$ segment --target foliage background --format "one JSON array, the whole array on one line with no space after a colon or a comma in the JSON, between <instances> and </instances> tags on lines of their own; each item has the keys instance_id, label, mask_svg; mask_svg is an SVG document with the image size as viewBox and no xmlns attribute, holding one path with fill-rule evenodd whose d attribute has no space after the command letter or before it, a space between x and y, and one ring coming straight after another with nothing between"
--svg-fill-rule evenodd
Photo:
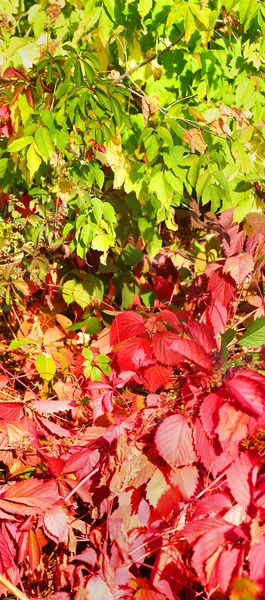
<instances>
[{"instance_id":1,"label":"foliage background","mask_svg":"<svg viewBox=\"0 0 265 600\"><path fill-rule=\"evenodd\" d=\"M136 598L140 600L207 598L255 599L265 594L261 573L264 568L263 548L264 346L264 65L265 8L258 0L199 1L111 0L36 3L12 0L0 2L0 152L1 336L2 364L0 413L2 486L0 502L0 531L2 594L13 593L10 580L29 597L53 597L58 600Z\"/></svg>"}]
</instances>

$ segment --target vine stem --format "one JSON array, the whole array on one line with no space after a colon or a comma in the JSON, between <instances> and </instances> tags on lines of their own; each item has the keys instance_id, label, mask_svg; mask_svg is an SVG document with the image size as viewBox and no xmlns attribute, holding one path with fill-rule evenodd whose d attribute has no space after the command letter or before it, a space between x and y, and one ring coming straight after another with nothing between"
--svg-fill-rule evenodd
<instances>
[{"instance_id":1,"label":"vine stem","mask_svg":"<svg viewBox=\"0 0 265 600\"><path fill-rule=\"evenodd\" d=\"M14 595L19 600L29 600L29 597L27 596L21 591L3 575L1 573L0 576L0 584L1 584L8 589L8 591Z\"/></svg>"},{"instance_id":2,"label":"vine stem","mask_svg":"<svg viewBox=\"0 0 265 600\"><path fill-rule=\"evenodd\" d=\"M124 73L114 80L112 81L111 85L113 86L117 84L124 79L124 78L129 76L137 70L156 59L163 55L165 53L172 49L174 46L178 44L180 40L184 37L185 33L186 32L182 32L175 41L170 44L165 48L159 52L146 59L134 67Z\"/></svg>"}]
</instances>

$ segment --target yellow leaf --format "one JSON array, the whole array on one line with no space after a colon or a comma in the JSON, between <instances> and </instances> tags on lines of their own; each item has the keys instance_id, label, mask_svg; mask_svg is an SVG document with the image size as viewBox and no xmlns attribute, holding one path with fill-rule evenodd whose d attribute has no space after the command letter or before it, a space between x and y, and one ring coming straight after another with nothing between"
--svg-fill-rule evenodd
<instances>
[{"instance_id":1,"label":"yellow leaf","mask_svg":"<svg viewBox=\"0 0 265 600\"><path fill-rule=\"evenodd\" d=\"M114 173L114 181L113 185L114 189L118 189L123 185L129 166L122 151L121 145L117 139L112 138L106 147L106 153L95 151L96 159L100 161L101 163L110 167Z\"/></svg>"},{"instance_id":2,"label":"yellow leaf","mask_svg":"<svg viewBox=\"0 0 265 600\"><path fill-rule=\"evenodd\" d=\"M29 170L30 174L30 179L34 179L33 178L35 174L38 170L41 164L41 159L35 148L35 142L33 142L30 146L27 152L27 166Z\"/></svg>"}]
</instances>

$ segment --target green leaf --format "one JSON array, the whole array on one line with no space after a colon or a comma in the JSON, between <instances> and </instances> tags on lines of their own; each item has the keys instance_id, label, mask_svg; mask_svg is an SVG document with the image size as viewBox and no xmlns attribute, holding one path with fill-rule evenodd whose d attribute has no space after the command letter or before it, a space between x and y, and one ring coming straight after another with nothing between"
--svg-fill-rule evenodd
<instances>
[{"instance_id":1,"label":"green leaf","mask_svg":"<svg viewBox=\"0 0 265 600\"><path fill-rule=\"evenodd\" d=\"M35 361L35 365L38 372L41 377L44 381L51 381L56 372L56 366L53 357L46 353L42 353L37 356L37 357Z\"/></svg>"},{"instance_id":2,"label":"green leaf","mask_svg":"<svg viewBox=\"0 0 265 600\"><path fill-rule=\"evenodd\" d=\"M112 97L110 101L111 106L116 124L120 128L123 122L123 115L121 107L118 101L115 97Z\"/></svg>"},{"instance_id":3,"label":"green leaf","mask_svg":"<svg viewBox=\"0 0 265 600\"><path fill-rule=\"evenodd\" d=\"M94 357L93 353L90 348L83 348L82 353L82 354L87 361L92 362L92 361Z\"/></svg>"},{"instance_id":4,"label":"green leaf","mask_svg":"<svg viewBox=\"0 0 265 600\"><path fill-rule=\"evenodd\" d=\"M135 265L141 261L143 257L143 252L138 248L136 248L130 244L127 244L123 250L122 253L122 258L125 263L130 266L134 266Z\"/></svg>"},{"instance_id":5,"label":"green leaf","mask_svg":"<svg viewBox=\"0 0 265 600\"><path fill-rule=\"evenodd\" d=\"M31 136L26 136L15 140L8 146L7 151L12 152L18 152L21 150L22 150L31 144L34 140L35 139Z\"/></svg>"},{"instance_id":6,"label":"green leaf","mask_svg":"<svg viewBox=\"0 0 265 600\"><path fill-rule=\"evenodd\" d=\"M75 301L84 309L87 305L91 303L93 299L94 287L94 279L92 275L90 280L89 280L77 282L74 288L73 293L74 301Z\"/></svg>"},{"instance_id":7,"label":"green leaf","mask_svg":"<svg viewBox=\"0 0 265 600\"><path fill-rule=\"evenodd\" d=\"M259 347L263 345L265 340L265 316L261 316L255 320L249 328L238 341L238 344L248 347Z\"/></svg>"},{"instance_id":8,"label":"green leaf","mask_svg":"<svg viewBox=\"0 0 265 600\"><path fill-rule=\"evenodd\" d=\"M247 29L252 20L255 16L257 9L257 0L240 0L239 5L239 11L240 21L246 30Z\"/></svg>"},{"instance_id":9,"label":"green leaf","mask_svg":"<svg viewBox=\"0 0 265 600\"><path fill-rule=\"evenodd\" d=\"M40 127L36 130L35 135L35 139L37 146L38 150L40 154L46 162L47 162L50 156L54 151L54 146L49 129L46 127Z\"/></svg>"},{"instance_id":10,"label":"green leaf","mask_svg":"<svg viewBox=\"0 0 265 600\"><path fill-rule=\"evenodd\" d=\"M99 319L96 317L91 316L86 322L87 322L87 326L85 332L86 333L93 335L100 332L102 330L102 326Z\"/></svg>"},{"instance_id":11,"label":"green leaf","mask_svg":"<svg viewBox=\"0 0 265 600\"><path fill-rule=\"evenodd\" d=\"M67 281L66 281L63 286L62 293L63 298L67 305L68 304L74 302L74 290L77 282L76 279L72 279Z\"/></svg>"},{"instance_id":12,"label":"green leaf","mask_svg":"<svg viewBox=\"0 0 265 600\"><path fill-rule=\"evenodd\" d=\"M29 345L35 345L37 346L41 343L38 341L27 338L17 338L13 340L12 340L10 344L9 345L10 348L17 348Z\"/></svg>"},{"instance_id":13,"label":"green leaf","mask_svg":"<svg viewBox=\"0 0 265 600\"><path fill-rule=\"evenodd\" d=\"M142 18L144 19L147 14L149 13L152 8L153 4L153 0L139 0L138 6L139 12Z\"/></svg>"},{"instance_id":14,"label":"green leaf","mask_svg":"<svg viewBox=\"0 0 265 600\"><path fill-rule=\"evenodd\" d=\"M4 178L3 177L5 174L7 168L8 160L10 159L6 158L2 158L1 160L0 158L0 178Z\"/></svg>"},{"instance_id":15,"label":"green leaf","mask_svg":"<svg viewBox=\"0 0 265 600\"><path fill-rule=\"evenodd\" d=\"M83 77L82 68L79 60L77 60L75 65L73 79L74 77L74 81L77 86L81 86L83 82Z\"/></svg>"},{"instance_id":16,"label":"green leaf","mask_svg":"<svg viewBox=\"0 0 265 600\"><path fill-rule=\"evenodd\" d=\"M101 381L102 377L102 373L98 367L94 366L93 365L91 372L91 377L92 381Z\"/></svg>"},{"instance_id":17,"label":"green leaf","mask_svg":"<svg viewBox=\"0 0 265 600\"><path fill-rule=\"evenodd\" d=\"M93 81L95 77L95 73L93 69L89 63L85 61L83 61L83 65L85 73L85 77L86 77L88 83L91 84Z\"/></svg>"}]
</instances>

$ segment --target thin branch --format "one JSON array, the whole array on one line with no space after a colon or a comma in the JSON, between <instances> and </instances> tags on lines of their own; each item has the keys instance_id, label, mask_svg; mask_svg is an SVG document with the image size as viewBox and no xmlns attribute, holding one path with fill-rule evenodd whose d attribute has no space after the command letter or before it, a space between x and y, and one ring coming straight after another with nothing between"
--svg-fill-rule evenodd
<instances>
[{"instance_id":1,"label":"thin branch","mask_svg":"<svg viewBox=\"0 0 265 600\"><path fill-rule=\"evenodd\" d=\"M150 57L146 59L131 69L127 71L122 75L112 81L111 85L115 85L124 79L124 78L129 76L137 70L156 59L163 55L165 53L172 49L174 46L178 44L180 40L184 37L185 33L183 32L177 39L161 51Z\"/></svg>"},{"instance_id":2,"label":"thin branch","mask_svg":"<svg viewBox=\"0 0 265 600\"><path fill-rule=\"evenodd\" d=\"M12 594L19 600L29 600L28 596L27 596L21 591L3 575L0 575L0 584L1 584L8 589L8 591Z\"/></svg>"}]
</instances>

